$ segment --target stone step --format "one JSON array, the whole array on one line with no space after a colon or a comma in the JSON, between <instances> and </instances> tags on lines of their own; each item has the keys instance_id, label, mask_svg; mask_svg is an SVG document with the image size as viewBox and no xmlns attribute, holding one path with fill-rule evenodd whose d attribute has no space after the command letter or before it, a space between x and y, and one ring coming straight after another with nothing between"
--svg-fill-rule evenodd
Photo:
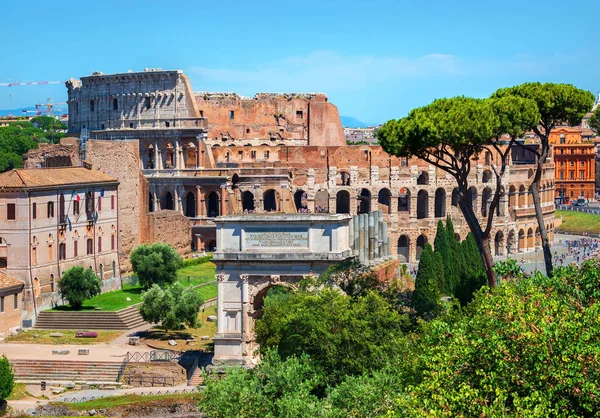
<instances>
[{"instance_id":1,"label":"stone step","mask_svg":"<svg viewBox=\"0 0 600 418\"><path fill-rule=\"evenodd\" d=\"M125 330L139 327L145 323L139 312L139 307L134 306L115 312L55 312L45 311L40 313L37 319L35 329L64 329L87 330Z\"/></svg>"},{"instance_id":2,"label":"stone step","mask_svg":"<svg viewBox=\"0 0 600 418\"><path fill-rule=\"evenodd\" d=\"M13 360L11 363L14 369L15 377L18 381L71 381L96 382L116 382L120 372L122 363L116 362L96 362L64 360L50 360L46 361L32 360Z\"/></svg>"}]
</instances>

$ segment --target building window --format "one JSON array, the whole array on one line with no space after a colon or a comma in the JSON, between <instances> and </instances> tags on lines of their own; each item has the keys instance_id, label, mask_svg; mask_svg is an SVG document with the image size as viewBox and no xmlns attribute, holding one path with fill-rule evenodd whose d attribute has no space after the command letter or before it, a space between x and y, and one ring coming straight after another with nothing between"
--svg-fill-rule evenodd
<instances>
[{"instance_id":1,"label":"building window","mask_svg":"<svg viewBox=\"0 0 600 418\"><path fill-rule=\"evenodd\" d=\"M18 308L18 294L14 294L13 297L13 304L14 310L17 310Z\"/></svg>"},{"instance_id":2,"label":"building window","mask_svg":"<svg viewBox=\"0 0 600 418\"><path fill-rule=\"evenodd\" d=\"M37 247L33 247L32 250L32 264L35 265L37 264Z\"/></svg>"},{"instance_id":3,"label":"building window","mask_svg":"<svg viewBox=\"0 0 600 418\"><path fill-rule=\"evenodd\" d=\"M297 111L296 112L296 117L299 119L303 119L303 111L301 110Z\"/></svg>"},{"instance_id":4,"label":"building window","mask_svg":"<svg viewBox=\"0 0 600 418\"><path fill-rule=\"evenodd\" d=\"M250 134L250 130L248 127L246 130L246 134Z\"/></svg>"},{"instance_id":5,"label":"building window","mask_svg":"<svg viewBox=\"0 0 600 418\"><path fill-rule=\"evenodd\" d=\"M38 204L34 203L32 205L32 219L36 219L37 217L37 205Z\"/></svg>"},{"instance_id":6,"label":"building window","mask_svg":"<svg viewBox=\"0 0 600 418\"><path fill-rule=\"evenodd\" d=\"M575 153L575 149L570 149L571 154L574 154Z\"/></svg>"},{"instance_id":7,"label":"building window","mask_svg":"<svg viewBox=\"0 0 600 418\"><path fill-rule=\"evenodd\" d=\"M97 211L101 211L102 209L102 196L98 196Z\"/></svg>"},{"instance_id":8,"label":"building window","mask_svg":"<svg viewBox=\"0 0 600 418\"><path fill-rule=\"evenodd\" d=\"M585 171L580 171L580 180L585 180Z\"/></svg>"},{"instance_id":9,"label":"building window","mask_svg":"<svg viewBox=\"0 0 600 418\"><path fill-rule=\"evenodd\" d=\"M564 171L560 171L559 174L559 176L560 180L564 180Z\"/></svg>"},{"instance_id":10,"label":"building window","mask_svg":"<svg viewBox=\"0 0 600 418\"><path fill-rule=\"evenodd\" d=\"M169 121L165 121L165 127L168 127L166 128L170 127L170 122Z\"/></svg>"},{"instance_id":11,"label":"building window","mask_svg":"<svg viewBox=\"0 0 600 418\"><path fill-rule=\"evenodd\" d=\"M66 244L64 243L59 243L59 260L65 260L66 258Z\"/></svg>"},{"instance_id":12,"label":"building window","mask_svg":"<svg viewBox=\"0 0 600 418\"><path fill-rule=\"evenodd\" d=\"M50 274L50 281L51 293L54 293L55 291L55 279L53 274Z\"/></svg>"},{"instance_id":13,"label":"building window","mask_svg":"<svg viewBox=\"0 0 600 418\"><path fill-rule=\"evenodd\" d=\"M580 165L581 167L585 167L585 162L583 161L581 161Z\"/></svg>"},{"instance_id":14,"label":"building window","mask_svg":"<svg viewBox=\"0 0 600 418\"><path fill-rule=\"evenodd\" d=\"M73 203L73 215L79 215L80 213L80 211L79 200L74 200Z\"/></svg>"},{"instance_id":15,"label":"building window","mask_svg":"<svg viewBox=\"0 0 600 418\"><path fill-rule=\"evenodd\" d=\"M7 204L7 220L16 220L16 206L14 203L11 203Z\"/></svg>"},{"instance_id":16,"label":"building window","mask_svg":"<svg viewBox=\"0 0 600 418\"><path fill-rule=\"evenodd\" d=\"M232 120L234 119L234 111L232 110L230 110L229 115L229 119Z\"/></svg>"},{"instance_id":17,"label":"building window","mask_svg":"<svg viewBox=\"0 0 600 418\"><path fill-rule=\"evenodd\" d=\"M570 166L573 167L574 167L575 164L574 161L570 161Z\"/></svg>"},{"instance_id":18,"label":"building window","mask_svg":"<svg viewBox=\"0 0 600 418\"><path fill-rule=\"evenodd\" d=\"M113 233L111 236L111 250L115 250L115 236Z\"/></svg>"},{"instance_id":19,"label":"building window","mask_svg":"<svg viewBox=\"0 0 600 418\"><path fill-rule=\"evenodd\" d=\"M561 167L564 167L564 161L561 161L560 164Z\"/></svg>"},{"instance_id":20,"label":"building window","mask_svg":"<svg viewBox=\"0 0 600 418\"><path fill-rule=\"evenodd\" d=\"M116 98L113 98L112 103L113 101L113 110L118 110L118 102Z\"/></svg>"},{"instance_id":21,"label":"building window","mask_svg":"<svg viewBox=\"0 0 600 418\"><path fill-rule=\"evenodd\" d=\"M566 135L562 134L560 136L560 144L565 144L565 136Z\"/></svg>"},{"instance_id":22,"label":"building window","mask_svg":"<svg viewBox=\"0 0 600 418\"><path fill-rule=\"evenodd\" d=\"M115 196L113 195L111 195L111 210L114 210L115 208Z\"/></svg>"},{"instance_id":23,"label":"building window","mask_svg":"<svg viewBox=\"0 0 600 418\"><path fill-rule=\"evenodd\" d=\"M4 303L5 297L3 296L1 297L0 298L0 313L4 313Z\"/></svg>"},{"instance_id":24,"label":"building window","mask_svg":"<svg viewBox=\"0 0 600 418\"><path fill-rule=\"evenodd\" d=\"M132 123L130 123L129 126L132 130L134 128L134 124Z\"/></svg>"},{"instance_id":25,"label":"building window","mask_svg":"<svg viewBox=\"0 0 600 418\"><path fill-rule=\"evenodd\" d=\"M53 262L53 244L49 244L48 247L48 255L49 261Z\"/></svg>"},{"instance_id":26,"label":"building window","mask_svg":"<svg viewBox=\"0 0 600 418\"><path fill-rule=\"evenodd\" d=\"M574 174L575 176L574 172L575 173L574 171L570 171L570 179L573 180L574 180Z\"/></svg>"},{"instance_id":27,"label":"building window","mask_svg":"<svg viewBox=\"0 0 600 418\"><path fill-rule=\"evenodd\" d=\"M92 239L88 239L87 242L87 255L91 255L93 252L93 241Z\"/></svg>"},{"instance_id":28,"label":"building window","mask_svg":"<svg viewBox=\"0 0 600 418\"><path fill-rule=\"evenodd\" d=\"M251 151L251 158L255 159L256 157L256 151Z\"/></svg>"},{"instance_id":29,"label":"building window","mask_svg":"<svg viewBox=\"0 0 600 418\"><path fill-rule=\"evenodd\" d=\"M102 251L102 237L98 237L98 244L97 249L98 253L101 253Z\"/></svg>"},{"instance_id":30,"label":"building window","mask_svg":"<svg viewBox=\"0 0 600 418\"><path fill-rule=\"evenodd\" d=\"M269 158L269 151L266 151L264 154L264 158L267 159Z\"/></svg>"},{"instance_id":31,"label":"building window","mask_svg":"<svg viewBox=\"0 0 600 418\"><path fill-rule=\"evenodd\" d=\"M47 203L47 217L49 218L53 218L54 216L54 202L51 201Z\"/></svg>"},{"instance_id":32,"label":"building window","mask_svg":"<svg viewBox=\"0 0 600 418\"><path fill-rule=\"evenodd\" d=\"M93 112L95 111L95 104L94 100L91 100L90 103L90 111Z\"/></svg>"},{"instance_id":33,"label":"building window","mask_svg":"<svg viewBox=\"0 0 600 418\"><path fill-rule=\"evenodd\" d=\"M204 117L204 113L203 110L198 111L200 112L200 117L203 118Z\"/></svg>"},{"instance_id":34,"label":"building window","mask_svg":"<svg viewBox=\"0 0 600 418\"><path fill-rule=\"evenodd\" d=\"M150 97L146 97L145 100L145 105L146 109L150 109L151 107L151 99Z\"/></svg>"},{"instance_id":35,"label":"building window","mask_svg":"<svg viewBox=\"0 0 600 418\"><path fill-rule=\"evenodd\" d=\"M78 241L74 241L74 253L73 251L74 257L78 257Z\"/></svg>"}]
</instances>

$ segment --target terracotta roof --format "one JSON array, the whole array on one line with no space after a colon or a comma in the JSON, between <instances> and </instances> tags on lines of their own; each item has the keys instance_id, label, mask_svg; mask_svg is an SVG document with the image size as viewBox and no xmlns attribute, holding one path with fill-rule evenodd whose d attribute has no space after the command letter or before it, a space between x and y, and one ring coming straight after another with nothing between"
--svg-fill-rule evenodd
<instances>
[{"instance_id":1,"label":"terracotta roof","mask_svg":"<svg viewBox=\"0 0 600 418\"><path fill-rule=\"evenodd\" d=\"M110 182L116 182L116 179L100 171L88 169L84 167L62 167L58 168L28 169L16 169L0 174L0 190L4 189L25 188L37 188L57 186L77 185Z\"/></svg>"},{"instance_id":2,"label":"terracotta roof","mask_svg":"<svg viewBox=\"0 0 600 418\"><path fill-rule=\"evenodd\" d=\"M19 286L24 286L24 283L17 279L12 276L11 276L4 271L0 270L0 289L7 288L9 288Z\"/></svg>"}]
</instances>

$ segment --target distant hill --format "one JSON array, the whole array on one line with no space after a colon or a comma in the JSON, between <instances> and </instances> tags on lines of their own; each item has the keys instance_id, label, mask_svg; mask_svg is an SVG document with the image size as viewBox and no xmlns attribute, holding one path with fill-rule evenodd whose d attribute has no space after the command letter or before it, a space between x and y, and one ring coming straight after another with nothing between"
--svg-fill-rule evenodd
<instances>
[{"instance_id":1,"label":"distant hill","mask_svg":"<svg viewBox=\"0 0 600 418\"><path fill-rule=\"evenodd\" d=\"M343 127L352 128L366 128L370 126L374 126L378 124L371 124L363 122L352 117L346 116L341 116L341 122Z\"/></svg>"}]
</instances>

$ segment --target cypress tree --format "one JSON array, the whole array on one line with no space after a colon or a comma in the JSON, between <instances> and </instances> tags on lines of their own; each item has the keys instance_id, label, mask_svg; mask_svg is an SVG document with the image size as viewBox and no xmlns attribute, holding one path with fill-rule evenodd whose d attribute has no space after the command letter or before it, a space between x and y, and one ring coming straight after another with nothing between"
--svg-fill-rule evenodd
<instances>
[{"instance_id":1,"label":"cypress tree","mask_svg":"<svg viewBox=\"0 0 600 418\"><path fill-rule=\"evenodd\" d=\"M448 289L449 289L449 294L455 294L458 283L459 285L461 275L465 268L465 264L464 257L462 253L462 248L459 241L456 238L452 220L449 215L446 220L446 226L447 240L449 248L449 253L450 263L449 267L445 272L445 277Z\"/></svg>"},{"instance_id":2,"label":"cypress tree","mask_svg":"<svg viewBox=\"0 0 600 418\"><path fill-rule=\"evenodd\" d=\"M456 290L456 296L463 305L471 301L474 293L487 283L486 274L482 259L474 239L470 232L466 238L461 244L462 251L465 262L465 267L460 277L460 282Z\"/></svg>"},{"instance_id":3,"label":"cypress tree","mask_svg":"<svg viewBox=\"0 0 600 418\"><path fill-rule=\"evenodd\" d=\"M436 310L440 299L440 292L438 287L439 263L436 262L436 258L430 244L426 244L421 254L418 270L415 282L415 289L413 295L413 303L417 313L421 316Z\"/></svg>"},{"instance_id":4,"label":"cypress tree","mask_svg":"<svg viewBox=\"0 0 600 418\"><path fill-rule=\"evenodd\" d=\"M446 230L442 221L439 219L437 226L437 231L434 242L434 253L438 258L442 268L442 277L438 277L438 286L442 294L446 295L450 295L452 291L450 284L448 280L451 276L451 254Z\"/></svg>"}]
</instances>

